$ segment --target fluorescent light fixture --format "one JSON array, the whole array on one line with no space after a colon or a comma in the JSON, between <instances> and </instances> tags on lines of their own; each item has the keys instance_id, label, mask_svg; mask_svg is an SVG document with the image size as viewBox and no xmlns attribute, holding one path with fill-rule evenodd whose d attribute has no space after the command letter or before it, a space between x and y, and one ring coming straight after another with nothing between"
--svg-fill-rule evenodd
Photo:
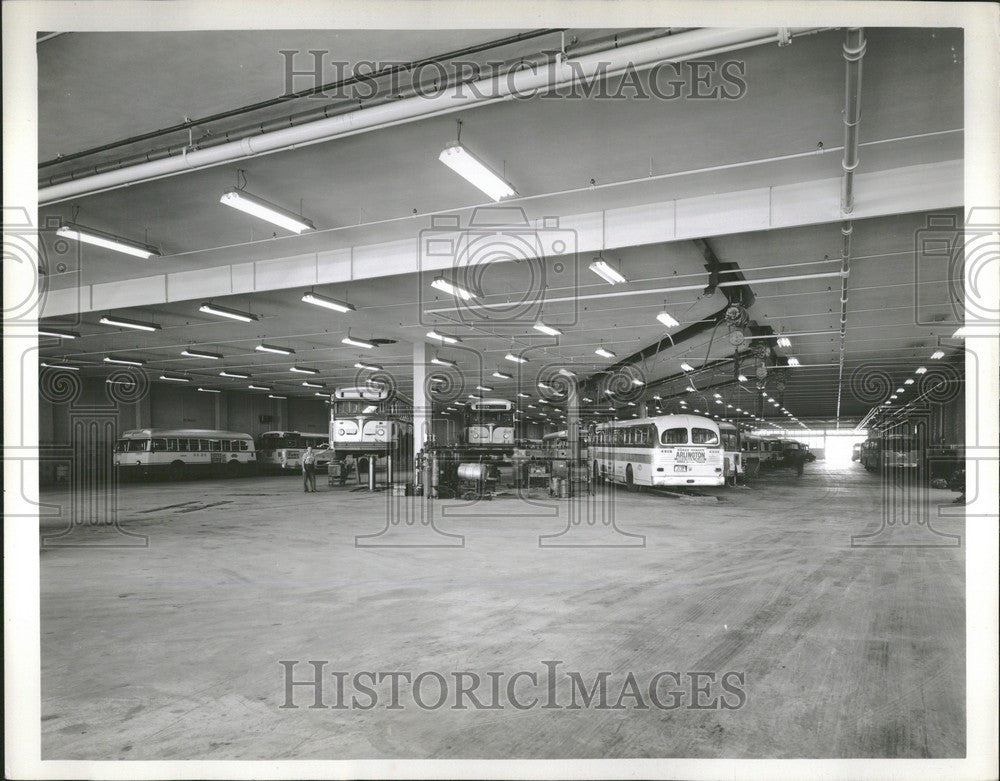
<instances>
[{"instance_id":1,"label":"fluorescent light fixture","mask_svg":"<svg viewBox=\"0 0 1000 781\"><path fill-rule=\"evenodd\" d=\"M938 360L944 357L945 353L941 350L937 350L931 354L930 358L933 360Z\"/></svg>"},{"instance_id":2,"label":"fluorescent light fixture","mask_svg":"<svg viewBox=\"0 0 1000 781\"><path fill-rule=\"evenodd\" d=\"M611 285L628 282L627 278L622 275L619 271L611 266L603 259L598 259L591 263L589 267L591 271L601 277Z\"/></svg>"},{"instance_id":3,"label":"fluorescent light fixture","mask_svg":"<svg viewBox=\"0 0 1000 781\"><path fill-rule=\"evenodd\" d=\"M679 322L672 315L665 311L663 311L657 315L656 319L662 323L665 327L670 328L678 326Z\"/></svg>"},{"instance_id":4,"label":"fluorescent light fixture","mask_svg":"<svg viewBox=\"0 0 1000 781\"><path fill-rule=\"evenodd\" d=\"M794 357L790 357L789 359L788 357L787 364L790 366L800 366L800 363L798 359Z\"/></svg>"},{"instance_id":5,"label":"fluorescent light fixture","mask_svg":"<svg viewBox=\"0 0 1000 781\"><path fill-rule=\"evenodd\" d=\"M905 388L901 386L902 387L897 388L896 391L897 394L905 392Z\"/></svg>"},{"instance_id":6,"label":"fluorescent light fixture","mask_svg":"<svg viewBox=\"0 0 1000 781\"><path fill-rule=\"evenodd\" d=\"M200 358L215 360L219 360L223 357L221 354L190 349L183 350L181 356Z\"/></svg>"},{"instance_id":7,"label":"fluorescent light fixture","mask_svg":"<svg viewBox=\"0 0 1000 781\"><path fill-rule=\"evenodd\" d=\"M786 348L791 346L791 341L786 337L779 337L777 340L777 346Z\"/></svg>"},{"instance_id":8,"label":"fluorescent light fixture","mask_svg":"<svg viewBox=\"0 0 1000 781\"><path fill-rule=\"evenodd\" d=\"M537 409L537 406L533 404L529 404L528 403L527 408L532 409Z\"/></svg>"},{"instance_id":9,"label":"fluorescent light fixture","mask_svg":"<svg viewBox=\"0 0 1000 781\"><path fill-rule=\"evenodd\" d=\"M968 336L970 329L965 326L961 326L953 333L952 338L964 338Z\"/></svg>"},{"instance_id":10,"label":"fluorescent light fixture","mask_svg":"<svg viewBox=\"0 0 1000 781\"><path fill-rule=\"evenodd\" d=\"M477 385L475 389L486 392L491 392L495 389L493 387L481 385Z\"/></svg>"},{"instance_id":11,"label":"fluorescent light fixture","mask_svg":"<svg viewBox=\"0 0 1000 781\"><path fill-rule=\"evenodd\" d=\"M531 398L530 394L527 394L522 392L518 392L517 395L520 398Z\"/></svg>"},{"instance_id":12,"label":"fluorescent light fixture","mask_svg":"<svg viewBox=\"0 0 1000 781\"><path fill-rule=\"evenodd\" d=\"M319 370L307 367L291 366L289 369L290 372L308 374L313 375L320 374Z\"/></svg>"},{"instance_id":13,"label":"fluorescent light fixture","mask_svg":"<svg viewBox=\"0 0 1000 781\"><path fill-rule=\"evenodd\" d=\"M81 367L68 364L52 363L43 361L39 365L44 368L59 369L66 370L79 371Z\"/></svg>"},{"instance_id":14,"label":"fluorescent light fixture","mask_svg":"<svg viewBox=\"0 0 1000 781\"><path fill-rule=\"evenodd\" d=\"M41 336L60 338L74 339L79 338L80 334L78 332L56 328L44 327L38 327L38 334Z\"/></svg>"},{"instance_id":15,"label":"fluorescent light fixture","mask_svg":"<svg viewBox=\"0 0 1000 781\"><path fill-rule=\"evenodd\" d=\"M138 359L129 359L116 356L107 356L103 359L104 362L124 365L139 366L145 365L145 361Z\"/></svg>"},{"instance_id":16,"label":"fluorescent light fixture","mask_svg":"<svg viewBox=\"0 0 1000 781\"><path fill-rule=\"evenodd\" d=\"M354 368L366 370L377 371L383 370L383 367L381 365L363 362L358 362L354 363Z\"/></svg>"},{"instance_id":17,"label":"fluorescent light fixture","mask_svg":"<svg viewBox=\"0 0 1000 781\"><path fill-rule=\"evenodd\" d=\"M455 297L461 298L462 300L469 301L476 297L472 292L456 284L450 282L440 275L432 281L431 286Z\"/></svg>"},{"instance_id":18,"label":"fluorescent light fixture","mask_svg":"<svg viewBox=\"0 0 1000 781\"><path fill-rule=\"evenodd\" d=\"M237 372L233 372L224 370L219 373L219 376L223 377L241 379L249 379L251 375L243 373Z\"/></svg>"},{"instance_id":19,"label":"fluorescent light fixture","mask_svg":"<svg viewBox=\"0 0 1000 781\"><path fill-rule=\"evenodd\" d=\"M261 386L252 384L248 384L248 389L267 391L273 390L273 388L266 386Z\"/></svg>"},{"instance_id":20,"label":"fluorescent light fixture","mask_svg":"<svg viewBox=\"0 0 1000 781\"><path fill-rule=\"evenodd\" d=\"M721 394L717 393L716 393L712 396L716 399L720 399L722 398Z\"/></svg>"},{"instance_id":21,"label":"fluorescent light fixture","mask_svg":"<svg viewBox=\"0 0 1000 781\"><path fill-rule=\"evenodd\" d=\"M512 375L497 370L492 373L492 376L499 379L512 379Z\"/></svg>"},{"instance_id":22,"label":"fluorescent light fixture","mask_svg":"<svg viewBox=\"0 0 1000 781\"><path fill-rule=\"evenodd\" d=\"M439 155L439 160L480 190L496 202L518 195L513 187L490 168L486 164L458 142L454 142L446 147Z\"/></svg>"},{"instance_id":23,"label":"fluorescent light fixture","mask_svg":"<svg viewBox=\"0 0 1000 781\"><path fill-rule=\"evenodd\" d=\"M144 259L160 256L160 252L153 247L123 239L108 233L70 223L56 230L57 235L130 255Z\"/></svg>"},{"instance_id":24,"label":"fluorescent light fixture","mask_svg":"<svg viewBox=\"0 0 1000 781\"><path fill-rule=\"evenodd\" d=\"M274 394L269 394L268 398L280 400L284 400L287 399L287 396Z\"/></svg>"},{"instance_id":25,"label":"fluorescent light fixture","mask_svg":"<svg viewBox=\"0 0 1000 781\"><path fill-rule=\"evenodd\" d=\"M432 330L426 333L427 338L433 339L439 341L450 344L453 344L461 342L460 338L441 333L434 330Z\"/></svg>"},{"instance_id":26,"label":"fluorescent light fixture","mask_svg":"<svg viewBox=\"0 0 1000 781\"><path fill-rule=\"evenodd\" d=\"M681 369L686 372L690 372L694 370L694 368L689 364L685 362L680 365Z\"/></svg>"},{"instance_id":27,"label":"fluorescent light fixture","mask_svg":"<svg viewBox=\"0 0 1000 781\"><path fill-rule=\"evenodd\" d=\"M633 385L638 386L642 386L645 384L641 379L637 378L632 378L631 382L632 382Z\"/></svg>"},{"instance_id":28,"label":"fluorescent light fixture","mask_svg":"<svg viewBox=\"0 0 1000 781\"><path fill-rule=\"evenodd\" d=\"M534 324L534 329L542 333L552 336L559 336L563 334L561 330L547 325L540 321L539 321Z\"/></svg>"},{"instance_id":29,"label":"fluorescent light fixture","mask_svg":"<svg viewBox=\"0 0 1000 781\"><path fill-rule=\"evenodd\" d=\"M101 324L151 332L161 330L160 325L150 322L146 322L133 320L109 315L101 317L99 321Z\"/></svg>"},{"instance_id":30,"label":"fluorescent light fixture","mask_svg":"<svg viewBox=\"0 0 1000 781\"><path fill-rule=\"evenodd\" d=\"M316 383L308 381L303 381L301 386L312 388L322 388L326 386L322 383Z\"/></svg>"},{"instance_id":31,"label":"fluorescent light fixture","mask_svg":"<svg viewBox=\"0 0 1000 781\"><path fill-rule=\"evenodd\" d=\"M746 382L748 378L745 375L741 374L737 378L739 382Z\"/></svg>"},{"instance_id":32,"label":"fluorescent light fixture","mask_svg":"<svg viewBox=\"0 0 1000 781\"><path fill-rule=\"evenodd\" d=\"M198 387L197 390L198 392L217 393L221 393L221 390L208 388Z\"/></svg>"},{"instance_id":33,"label":"fluorescent light fixture","mask_svg":"<svg viewBox=\"0 0 1000 781\"><path fill-rule=\"evenodd\" d=\"M528 363L527 359L525 359L512 353L507 353L504 358L509 361L521 364Z\"/></svg>"},{"instance_id":34,"label":"fluorescent light fixture","mask_svg":"<svg viewBox=\"0 0 1000 781\"><path fill-rule=\"evenodd\" d=\"M741 413L744 411L740 408L735 408L735 410L737 413Z\"/></svg>"},{"instance_id":35,"label":"fluorescent light fixture","mask_svg":"<svg viewBox=\"0 0 1000 781\"><path fill-rule=\"evenodd\" d=\"M484 398L480 395L476 394L471 394L467 397L470 399L477 400L481 400Z\"/></svg>"},{"instance_id":36,"label":"fluorescent light fixture","mask_svg":"<svg viewBox=\"0 0 1000 781\"><path fill-rule=\"evenodd\" d=\"M688 385L686 389L687 391L688 392L692 392L690 393L696 392L697 389L692 385Z\"/></svg>"},{"instance_id":37,"label":"fluorescent light fixture","mask_svg":"<svg viewBox=\"0 0 1000 781\"><path fill-rule=\"evenodd\" d=\"M721 405L724 403L721 399L715 399L715 403Z\"/></svg>"},{"instance_id":38,"label":"fluorescent light fixture","mask_svg":"<svg viewBox=\"0 0 1000 781\"><path fill-rule=\"evenodd\" d=\"M457 366L457 362L453 361L449 359L444 359L437 357L433 357L430 362L433 364L443 366L449 367L453 367Z\"/></svg>"},{"instance_id":39,"label":"fluorescent light fixture","mask_svg":"<svg viewBox=\"0 0 1000 781\"><path fill-rule=\"evenodd\" d=\"M352 304L311 292L302 295L301 301L343 313L356 311L356 309Z\"/></svg>"},{"instance_id":40,"label":"fluorescent light fixture","mask_svg":"<svg viewBox=\"0 0 1000 781\"><path fill-rule=\"evenodd\" d=\"M919 367L915 370L915 374L922 375L926 373L927 373L927 368L923 366Z\"/></svg>"},{"instance_id":41,"label":"fluorescent light fixture","mask_svg":"<svg viewBox=\"0 0 1000 781\"><path fill-rule=\"evenodd\" d=\"M552 386L547 383L543 381L539 381L536 386L542 389L542 390L551 391L553 390Z\"/></svg>"},{"instance_id":42,"label":"fluorescent light fixture","mask_svg":"<svg viewBox=\"0 0 1000 781\"><path fill-rule=\"evenodd\" d=\"M241 190L229 190L222 195L219 201L223 204L264 220L297 234L310 230L314 230L315 226L309 221L299 215L275 205Z\"/></svg>"},{"instance_id":43,"label":"fluorescent light fixture","mask_svg":"<svg viewBox=\"0 0 1000 781\"><path fill-rule=\"evenodd\" d=\"M328 393L319 392L315 392L313 396L327 398L332 398L332 394Z\"/></svg>"},{"instance_id":44,"label":"fluorescent light fixture","mask_svg":"<svg viewBox=\"0 0 1000 781\"><path fill-rule=\"evenodd\" d=\"M889 396L890 400L895 400L899 397L895 394L893 394Z\"/></svg>"},{"instance_id":45,"label":"fluorescent light fixture","mask_svg":"<svg viewBox=\"0 0 1000 781\"><path fill-rule=\"evenodd\" d=\"M613 352L602 347L597 348L594 353L605 358L612 358L616 357L616 353Z\"/></svg>"},{"instance_id":46,"label":"fluorescent light fixture","mask_svg":"<svg viewBox=\"0 0 1000 781\"><path fill-rule=\"evenodd\" d=\"M340 341L344 344L369 349L375 348L375 343L368 341L346 336Z\"/></svg>"},{"instance_id":47,"label":"fluorescent light fixture","mask_svg":"<svg viewBox=\"0 0 1000 781\"><path fill-rule=\"evenodd\" d=\"M237 310L207 302L202 304L199 308L199 311L205 313L236 320L244 322L253 322L259 319L257 315L250 313Z\"/></svg>"},{"instance_id":48,"label":"fluorescent light fixture","mask_svg":"<svg viewBox=\"0 0 1000 781\"><path fill-rule=\"evenodd\" d=\"M296 353L294 349L280 347L263 343L256 345L255 350L259 352L263 352L286 355L292 355Z\"/></svg>"},{"instance_id":49,"label":"fluorescent light fixture","mask_svg":"<svg viewBox=\"0 0 1000 781\"><path fill-rule=\"evenodd\" d=\"M913 385L915 381L911 378L907 378L904 382L904 385Z\"/></svg>"},{"instance_id":50,"label":"fluorescent light fixture","mask_svg":"<svg viewBox=\"0 0 1000 781\"><path fill-rule=\"evenodd\" d=\"M158 378L161 380L173 382L191 382L190 378L179 376L163 374Z\"/></svg>"}]
</instances>

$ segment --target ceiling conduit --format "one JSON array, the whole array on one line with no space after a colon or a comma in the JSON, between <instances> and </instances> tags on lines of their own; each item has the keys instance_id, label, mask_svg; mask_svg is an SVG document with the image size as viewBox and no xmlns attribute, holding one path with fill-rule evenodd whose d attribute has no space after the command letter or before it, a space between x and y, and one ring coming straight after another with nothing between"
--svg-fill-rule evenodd
<instances>
[{"instance_id":1,"label":"ceiling conduit","mask_svg":"<svg viewBox=\"0 0 1000 781\"><path fill-rule=\"evenodd\" d=\"M845 103L843 115L845 130L841 207L842 215L846 218L854 211L854 173L859 163L859 136L862 71L862 60L867 46L863 28L848 28L843 49L846 66ZM849 219L845 219L841 228L843 238L841 271L842 277L838 376L836 418L836 429L840 428L847 325L848 285L849 279L853 222Z\"/></svg>"},{"instance_id":2,"label":"ceiling conduit","mask_svg":"<svg viewBox=\"0 0 1000 781\"><path fill-rule=\"evenodd\" d=\"M569 60L560 57L549 67L519 71L504 78L483 79L472 90L465 85L449 88L434 96L408 98L203 149L191 149L181 155L138 164L39 189L39 204L48 204L271 153L508 100L580 81L615 75L628 69L641 70L665 61L677 61L726 52L816 32L826 28L755 28L751 29L698 29L598 52Z\"/></svg>"}]
</instances>

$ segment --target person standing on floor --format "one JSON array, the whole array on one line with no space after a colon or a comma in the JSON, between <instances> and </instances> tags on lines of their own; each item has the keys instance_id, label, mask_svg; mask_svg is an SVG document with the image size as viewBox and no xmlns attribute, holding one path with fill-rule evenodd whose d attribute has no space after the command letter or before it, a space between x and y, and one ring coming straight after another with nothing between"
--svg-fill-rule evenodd
<instances>
[{"instance_id":1,"label":"person standing on floor","mask_svg":"<svg viewBox=\"0 0 1000 781\"><path fill-rule=\"evenodd\" d=\"M303 454L301 461L303 473L304 489L305 492L316 492L315 463L316 454L312 446L308 446Z\"/></svg>"}]
</instances>

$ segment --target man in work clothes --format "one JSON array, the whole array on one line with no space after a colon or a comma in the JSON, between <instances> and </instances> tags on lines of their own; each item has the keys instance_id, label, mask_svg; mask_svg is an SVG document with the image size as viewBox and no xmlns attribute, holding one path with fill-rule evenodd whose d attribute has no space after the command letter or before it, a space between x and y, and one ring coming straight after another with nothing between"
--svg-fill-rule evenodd
<instances>
[{"instance_id":1,"label":"man in work clothes","mask_svg":"<svg viewBox=\"0 0 1000 781\"><path fill-rule=\"evenodd\" d=\"M303 474L304 488L304 492L316 492L315 463L316 454L312 447L308 446L302 456L301 462Z\"/></svg>"}]
</instances>

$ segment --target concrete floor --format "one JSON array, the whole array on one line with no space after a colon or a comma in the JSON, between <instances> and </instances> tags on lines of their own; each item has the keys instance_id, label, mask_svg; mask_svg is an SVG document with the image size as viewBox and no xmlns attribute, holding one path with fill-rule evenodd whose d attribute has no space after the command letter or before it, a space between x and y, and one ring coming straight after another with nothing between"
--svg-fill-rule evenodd
<instances>
[{"instance_id":1,"label":"concrete floor","mask_svg":"<svg viewBox=\"0 0 1000 781\"><path fill-rule=\"evenodd\" d=\"M440 529L465 535L464 548L355 547L355 535L376 533L384 523L386 497L340 489L305 496L296 477L126 485L118 498L125 529L148 536L148 548L43 547L41 572L42 750L43 759L206 759L450 757L955 757L964 755L964 547L911 547L916 537L895 536L904 547L851 547L851 536L879 529L882 497L879 479L856 464L836 471L814 463L801 480L784 471L764 476L751 489L719 490L720 503L670 499L645 493L615 496L619 528L646 536L646 547L539 547L537 535L558 533L566 523L510 497L480 504L463 517L438 519ZM743 671L747 701L739 710L581 709L421 710L404 696L404 710L373 710L282 709L285 682L279 660L302 660L296 675L307 677L306 660L330 660L326 670L359 671L542 671L544 659L587 674L611 670L615 699L628 670L644 681L657 671ZM954 493L931 490L928 504L950 506ZM934 521L941 531L964 534L961 519ZM66 493L46 492L42 501L66 504ZM98 531L84 529L74 540L97 539ZM295 701L307 706L311 694L297 689Z\"/></svg>"}]
</instances>

